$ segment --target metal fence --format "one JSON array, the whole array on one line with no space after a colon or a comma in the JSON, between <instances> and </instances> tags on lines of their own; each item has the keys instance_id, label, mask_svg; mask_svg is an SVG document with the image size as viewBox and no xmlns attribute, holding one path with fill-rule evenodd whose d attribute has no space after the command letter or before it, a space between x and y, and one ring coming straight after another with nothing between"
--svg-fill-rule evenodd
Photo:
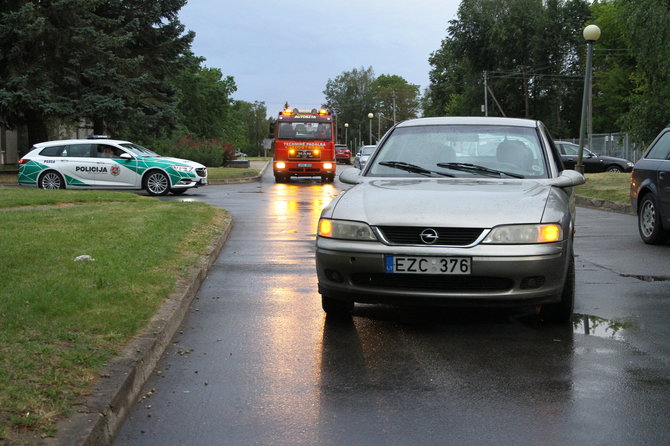
<instances>
[{"instance_id":1,"label":"metal fence","mask_svg":"<svg viewBox=\"0 0 670 446\"><path fill-rule=\"evenodd\" d=\"M641 143L632 142L628 133L607 133L605 134L595 134L591 135L591 143L587 141L585 145L592 151L597 154L622 158L635 162L642 156L645 146ZM560 140L567 141L579 144L579 138L559 138Z\"/></svg>"}]
</instances>

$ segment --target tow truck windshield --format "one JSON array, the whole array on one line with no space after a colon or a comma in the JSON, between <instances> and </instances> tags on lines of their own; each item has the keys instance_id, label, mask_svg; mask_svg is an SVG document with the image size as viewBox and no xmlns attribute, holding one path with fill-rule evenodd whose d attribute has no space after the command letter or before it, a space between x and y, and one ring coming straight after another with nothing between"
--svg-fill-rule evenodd
<instances>
[{"instance_id":1,"label":"tow truck windshield","mask_svg":"<svg viewBox=\"0 0 670 446\"><path fill-rule=\"evenodd\" d=\"M284 140L320 140L329 141L332 139L331 130L331 124L326 122L281 122L279 126L277 139Z\"/></svg>"}]
</instances>

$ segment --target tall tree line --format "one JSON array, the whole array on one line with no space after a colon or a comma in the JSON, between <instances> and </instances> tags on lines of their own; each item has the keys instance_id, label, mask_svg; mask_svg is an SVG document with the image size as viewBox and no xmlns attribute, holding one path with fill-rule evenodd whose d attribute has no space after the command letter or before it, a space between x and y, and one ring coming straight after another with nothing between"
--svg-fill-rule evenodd
<instances>
[{"instance_id":1,"label":"tall tree line","mask_svg":"<svg viewBox=\"0 0 670 446\"><path fill-rule=\"evenodd\" d=\"M667 0L604 0L589 2L585 0L462 0L455 20L450 21L446 36L441 45L430 57L430 84L423 94L422 103L426 115L481 115L486 95L488 115L535 118L544 121L556 135L578 135L581 112L586 47L582 34L583 28L590 23L598 24L602 31L602 38L594 45L593 132L628 131L639 141L648 143L659 130L670 122L670 111L664 106L670 98L670 14L670 5Z\"/></svg>"}]
</instances>

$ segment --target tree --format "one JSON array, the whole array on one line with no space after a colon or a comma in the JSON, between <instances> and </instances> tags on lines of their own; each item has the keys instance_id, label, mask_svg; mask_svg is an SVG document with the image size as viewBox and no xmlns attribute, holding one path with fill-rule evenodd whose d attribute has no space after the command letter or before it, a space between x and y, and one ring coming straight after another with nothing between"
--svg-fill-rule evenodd
<instances>
[{"instance_id":1,"label":"tree","mask_svg":"<svg viewBox=\"0 0 670 446\"><path fill-rule=\"evenodd\" d=\"M396 75L381 75L373 82L377 104L375 108L377 114L381 113L383 119L379 121L382 133L389 128L396 122L400 122L409 119L416 118L418 114L419 104L419 85L409 84L403 77Z\"/></svg>"}]
</instances>

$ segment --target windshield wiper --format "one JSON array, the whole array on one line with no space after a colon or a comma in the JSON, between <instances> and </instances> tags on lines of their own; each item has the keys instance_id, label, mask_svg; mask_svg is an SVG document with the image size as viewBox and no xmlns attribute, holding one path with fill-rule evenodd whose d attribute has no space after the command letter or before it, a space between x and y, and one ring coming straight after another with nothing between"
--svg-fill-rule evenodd
<instances>
[{"instance_id":1,"label":"windshield wiper","mask_svg":"<svg viewBox=\"0 0 670 446\"><path fill-rule=\"evenodd\" d=\"M442 176L453 177L453 175L446 173L429 170L422 167L414 164L397 161L388 161L386 162L379 162L378 164L382 166L390 167L395 168L409 172L414 173L420 174L428 176L435 174Z\"/></svg>"},{"instance_id":2,"label":"windshield wiper","mask_svg":"<svg viewBox=\"0 0 670 446\"><path fill-rule=\"evenodd\" d=\"M464 171L481 173L494 175L499 176L506 175L515 178L525 178L524 176L519 174L497 170L478 165L467 163L438 163L437 166L451 169Z\"/></svg>"}]
</instances>

